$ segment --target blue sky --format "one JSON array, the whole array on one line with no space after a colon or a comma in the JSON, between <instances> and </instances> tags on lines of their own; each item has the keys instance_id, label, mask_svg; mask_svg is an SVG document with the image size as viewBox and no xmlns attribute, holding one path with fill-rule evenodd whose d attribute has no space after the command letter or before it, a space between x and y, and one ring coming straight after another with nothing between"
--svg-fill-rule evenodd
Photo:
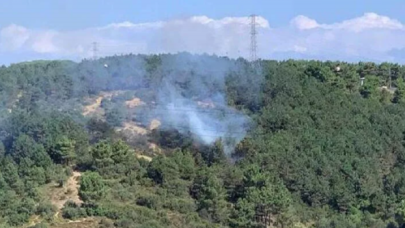
<instances>
[{"instance_id":1,"label":"blue sky","mask_svg":"<svg viewBox=\"0 0 405 228\"><path fill-rule=\"evenodd\" d=\"M259 29L260 34L259 39L260 57L281 59L290 57L324 59L388 61L404 62L402 55L405 51L405 25L405 1L397 0L378 1L374 0L341 0L337 1L313 0L285 0L281 1L263 0L240 1L236 0L191 0L183 1L175 0L135 1L123 0L105 1L87 0L53 1L49 0L31 1L16 0L10 1L0 0L0 64L36 59L67 58L77 60L91 55L91 41L99 41L101 55L119 54L128 52L143 53L153 53L187 51L198 53L206 52L235 57L239 55L247 56L249 43L247 17L252 13L260 15L262 19Z\"/></svg>"},{"instance_id":2,"label":"blue sky","mask_svg":"<svg viewBox=\"0 0 405 228\"><path fill-rule=\"evenodd\" d=\"M145 22L168 19L185 16L204 15L213 18L220 18L230 16L236 17L249 15L253 12L263 16L274 26L281 26L288 24L289 20L297 15L305 15L323 23L331 23L352 18L368 12L372 12L405 21L405 1L399 0L387 0L383 1L371 0L288 0L175 0L144 0L140 1L122 0L107 1L93 0L73 0L65 1L43 0L38 1L18 0L0 0L0 27L6 26L12 23L34 28L69 29L77 29L124 21Z\"/></svg>"}]
</instances>

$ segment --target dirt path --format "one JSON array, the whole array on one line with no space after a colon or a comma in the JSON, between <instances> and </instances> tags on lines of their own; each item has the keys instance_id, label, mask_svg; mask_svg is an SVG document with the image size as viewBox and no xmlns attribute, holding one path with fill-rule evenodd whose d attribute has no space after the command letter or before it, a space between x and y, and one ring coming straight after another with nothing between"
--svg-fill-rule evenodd
<instances>
[{"instance_id":1,"label":"dirt path","mask_svg":"<svg viewBox=\"0 0 405 228\"><path fill-rule=\"evenodd\" d=\"M61 216L61 212L65 203L70 200L74 202L79 205L83 203L79 196L79 191L80 185L79 178L81 177L81 173L77 171L73 171L72 176L70 176L66 182L63 187L59 187L55 182L51 183L44 187L43 191L44 191L46 199L50 201L56 208L57 210L54 216L54 221L64 221L63 218L59 219ZM30 222L22 227L28 227L33 226L41 222L42 218L38 215L30 217ZM82 220L76 220L78 221L73 221L79 223L84 221ZM87 227L86 225L81 227Z\"/></svg>"},{"instance_id":2,"label":"dirt path","mask_svg":"<svg viewBox=\"0 0 405 228\"><path fill-rule=\"evenodd\" d=\"M66 185L67 191L70 191L71 189L71 193L69 194L69 198L65 201L70 200L76 203L77 204L81 204L84 202L80 199L79 194L79 189L80 187L79 180L81 176L81 173L77 171L73 171L73 175L69 178Z\"/></svg>"},{"instance_id":3,"label":"dirt path","mask_svg":"<svg viewBox=\"0 0 405 228\"><path fill-rule=\"evenodd\" d=\"M63 188L59 188L55 187L53 191L51 193L51 200L52 204L56 206L59 212L61 210L66 202L70 200L80 205L83 201L80 199L79 194L79 190L80 186L79 183L79 179L81 175L81 173L76 171L73 171L73 175L69 178Z\"/></svg>"},{"instance_id":4,"label":"dirt path","mask_svg":"<svg viewBox=\"0 0 405 228\"><path fill-rule=\"evenodd\" d=\"M71 220L59 223L54 224L49 227L52 228L93 228L100 227L99 224L99 219L98 219L90 217L89 218L85 218L76 220Z\"/></svg>"},{"instance_id":5,"label":"dirt path","mask_svg":"<svg viewBox=\"0 0 405 228\"><path fill-rule=\"evenodd\" d=\"M90 114L95 112L100 106L103 99L103 96L99 96L95 101L95 103L85 106L84 105L83 115L86 116Z\"/></svg>"}]
</instances>

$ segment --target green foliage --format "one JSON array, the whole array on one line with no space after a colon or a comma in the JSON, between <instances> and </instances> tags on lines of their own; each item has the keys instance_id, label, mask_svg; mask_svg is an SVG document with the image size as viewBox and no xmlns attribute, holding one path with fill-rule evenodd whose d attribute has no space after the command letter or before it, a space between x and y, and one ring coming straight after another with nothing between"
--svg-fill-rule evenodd
<instances>
[{"instance_id":1,"label":"green foliage","mask_svg":"<svg viewBox=\"0 0 405 228\"><path fill-rule=\"evenodd\" d=\"M58 162L56 163L61 163L69 165L72 161L74 159L75 155L74 150L75 152L75 142L71 140L67 137L66 136L62 136L57 139L56 138L56 143L54 147L51 151L51 155L54 161Z\"/></svg>"},{"instance_id":2,"label":"green foliage","mask_svg":"<svg viewBox=\"0 0 405 228\"><path fill-rule=\"evenodd\" d=\"M96 172L84 172L81 178L79 196L85 201L90 201L88 202L99 200L105 195L105 186L102 177Z\"/></svg>"},{"instance_id":3,"label":"green foliage","mask_svg":"<svg viewBox=\"0 0 405 228\"><path fill-rule=\"evenodd\" d=\"M62 212L62 216L65 218L73 220L83 217L87 216L87 213L85 209L80 207L73 202L71 201L67 201L64 206Z\"/></svg>"},{"instance_id":4,"label":"green foliage","mask_svg":"<svg viewBox=\"0 0 405 228\"><path fill-rule=\"evenodd\" d=\"M405 100L405 83L403 78L399 78L397 81L397 90L395 92L393 102L396 103L403 103Z\"/></svg>"},{"instance_id":5,"label":"green foliage","mask_svg":"<svg viewBox=\"0 0 405 228\"><path fill-rule=\"evenodd\" d=\"M168 158L164 156L158 156L150 162L150 163L147 170L148 172L148 176L158 184L164 184L179 177L179 173L178 166L173 160Z\"/></svg>"},{"instance_id":6,"label":"green foliage","mask_svg":"<svg viewBox=\"0 0 405 228\"><path fill-rule=\"evenodd\" d=\"M125 116L124 117L124 112L122 107L118 107L114 108L108 109L110 111L107 111L106 116L107 122L109 123L113 126L121 126L121 125L123 121Z\"/></svg>"},{"instance_id":7,"label":"green foliage","mask_svg":"<svg viewBox=\"0 0 405 228\"><path fill-rule=\"evenodd\" d=\"M205 171L203 170L196 178L193 184L193 195L197 201L198 211L201 217L207 219L211 222L218 223L222 223L226 222L229 213L228 204L226 200L226 192L220 179L219 179L209 171Z\"/></svg>"},{"instance_id":8,"label":"green foliage","mask_svg":"<svg viewBox=\"0 0 405 228\"><path fill-rule=\"evenodd\" d=\"M357 227L402 227L405 222L405 145L404 66L390 63L358 63L307 61L260 61L260 70L242 59L235 60L206 56L195 56L182 53L177 55L133 55L109 57L96 61L84 61L77 63L66 61L46 61L18 64L0 68L0 199L0 226L22 226L35 213L50 222L56 209L42 200L41 186L54 181L62 185L74 168L82 171L79 194L84 203L80 206L70 201L65 204L62 213L63 217L71 220L89 216L105 217L100 227L185 227L189 228L230 227L300 227ZM177 75L175 84L188 97L194 99L193 79L205 76L197 68L204 66L221 71L224 63L232 65L224 82L226 86L222 90L229 105L248 114L252 121L249 133L237 146L232 156L226 155L222 145L226 142L219 138L213 145L203 145L193 139L192 135L167 128L166 123L142 138L144 144L149 141L157 144L164 151L149 162L137 159L135 154L147 149L139 144L141 138L127 139L115 131L114 127L121 126L124 120L138 121L142 116L146 107L139 107L135 113L127 111L123 102L136 95L149 104L156 102L161 84L168 75ZM81 99L112 90L128 90L123 94L102 100L105 121L93 118L89 120L81 115ZM218 81L212 80L207 92L218 91ZM190 58L205 64L191 65Z\"/></svg>"},{"instance_id":9,"label":"green foliage","mask_svg":"<svg viewBox=\"0 0 405 228\"><path fill-rule=\"evenodd\" d=\"M380 85L380 79L376 76L366 76L364 83L364 84L361 89L360 92L365 98L376 98L377 95L378 97L378 89Z\"/></svg>"},{"instance_id":10,"label":"green foliage","mask_svg":"<svg viewBox=\"0 0 405 228\"><path fill-rule=\"evenodd\" d=\"M56 207L49 203L41 203L37 206L36 210L36 214L40 215L40 216L46 220L50 221L54 218L53 217L56 212Z\"/></svg>"}]
</instances>

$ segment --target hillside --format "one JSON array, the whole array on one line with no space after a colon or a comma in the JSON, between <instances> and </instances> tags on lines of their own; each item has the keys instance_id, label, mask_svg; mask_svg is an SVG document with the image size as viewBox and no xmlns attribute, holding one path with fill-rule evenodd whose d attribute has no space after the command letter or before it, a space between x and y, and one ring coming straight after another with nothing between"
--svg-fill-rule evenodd
<instances>
[{"instance_id":1,"label":"hillside","mask_svg":"<svg viewBox=\"0 0 405 228\"><path fill-rule=\"evenodd\" d=\"M183 53L176 55L124 55L77 63L65 61L42 61L12 65L0 68L0 205L0 227L140 227L144 228L177 227L191 228L214 227L357 227L401 227L405 225L405 92L405 65L388 64L305 61L261 61L259 68L242 59L234 60L206 55L196 56Z\"/></svg>"}]
</instances>

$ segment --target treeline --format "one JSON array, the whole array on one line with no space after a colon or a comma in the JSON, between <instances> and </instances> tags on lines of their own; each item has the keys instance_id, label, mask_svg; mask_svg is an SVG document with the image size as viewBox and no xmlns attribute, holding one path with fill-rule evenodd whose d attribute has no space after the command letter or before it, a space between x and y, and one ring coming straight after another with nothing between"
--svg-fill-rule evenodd
<instances>
[{"instance_id":1,"label":"treeline","mask_svg":"<svg viewBox=\"0 0 405 228\"><path fill-rule=\"evenodd\" d=\"M41 187L51 182L63 184L74 168L82 173L79 194L84 203L80 205L70 202L65 204L61 214L68 220L92 216L103 217L101 227L267 227L388 227L402 227L405 223L405 150L404 146L405 120L405 67L397 64L358 63L306 61L260 61L260 68L254 68L243 59L234 60L209 56L195 56L183 53L178 55L130 55L77 63L66 61L47 61L17 64L0 68L0 99L2 123L0 127L0 221L3 227L27 224L31 215L39 215L43 221L38 227L53 226L56 209L45 197ZM159 87L166 77L176 77L175 83L188 97L197 94L192 81L197 77L212 91L226 92L227 103L249 115L253 121L251 130L235 150L231 158L224 155L221 139L213 145L201 145L188 134L181 134L175 130L154 130L148 137L164 150L149 162L134 155L143 149L116 132L112 128L133 117L125 115L123 102L136 95L146 102L155 101ZM82 99L102 92L116 90L131 91L101 102L106 111L106 122L81 116ZM221 78L211 81L203 76L226 71L225 88L220 87Z\"/></svg>"}]
</instances>

